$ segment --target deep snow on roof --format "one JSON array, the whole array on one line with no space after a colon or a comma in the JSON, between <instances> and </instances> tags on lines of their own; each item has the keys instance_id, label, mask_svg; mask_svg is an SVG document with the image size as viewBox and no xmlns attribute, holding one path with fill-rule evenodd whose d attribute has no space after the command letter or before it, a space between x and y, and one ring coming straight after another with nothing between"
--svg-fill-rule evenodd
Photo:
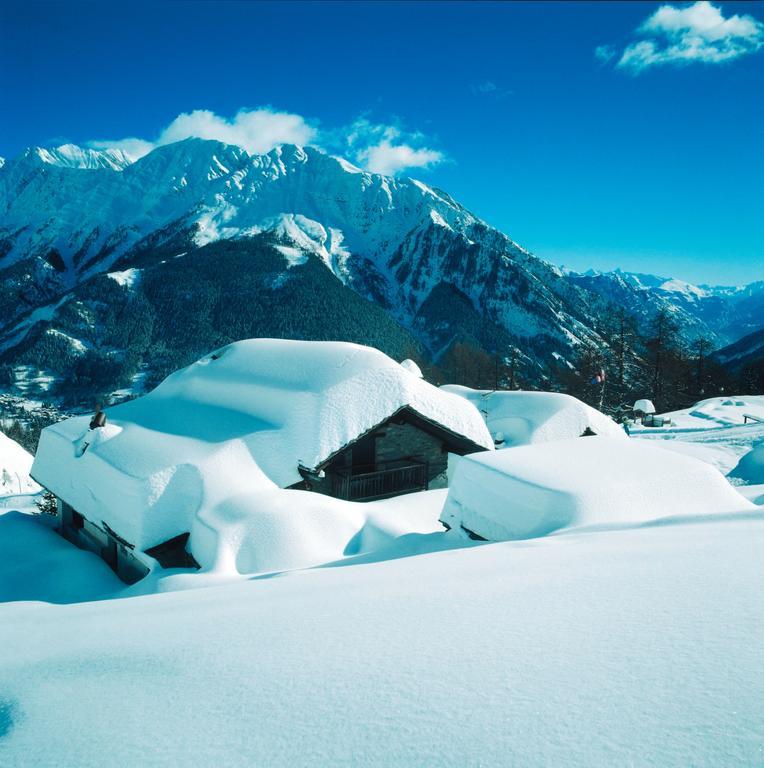
<instances>
[{"instance_id":1,"label":"deep snow on roof","mask_svg":"<svg viewBox=\"0 0 764 768\"><path fill-rule=\"evenodd\" d=\"M616 526L636 524L671 516L692 516L753 510L753 505L737 492L714 467L692 457L666 451L643 441L615 439L597 436L465 456L458 462L441 519L454 529L463 528L489 540L505 540L538 537L563 528L590 526Z\"/></svg>"},{"instance_id":2,"label":"deep snow on roof","mask_svg":"<svg viewBox=\"0 0 764 768\"><path fill-rule=\"evenodd\" d=\"M441 389L469 400L483 414L490 432L494 436L503 437L504 442L502 447L506 447L579 437L588 429L598 435L622 438L626 436L622 428L609 417L570 395L549 392L476 390L457 385L443 385Z\"/></svg>"},{"instance_id":3,"label":"deep snow on roof","mask_svg":"<svg viewBox=\"0 0 764 768\"><path fill-rule=\"evenodd\" d=\"M218 525L213 510L227 504L226 518L231 518L229 499L247 497L254 490L288 486L301 480L298 466L313 469L343 447L405 407L484 448L492 448L492 440L478 411L463 399L431 386L376 349L348 343L255 339L234 343L171 375L150 394L107 410L108 424L87 436L89 417L72 418L43 430L33 472L36 479L92 520L103 521L130 542L144 549L190 529L195 518L206 520L213 529Z\"/></svg>"}]
</instances>

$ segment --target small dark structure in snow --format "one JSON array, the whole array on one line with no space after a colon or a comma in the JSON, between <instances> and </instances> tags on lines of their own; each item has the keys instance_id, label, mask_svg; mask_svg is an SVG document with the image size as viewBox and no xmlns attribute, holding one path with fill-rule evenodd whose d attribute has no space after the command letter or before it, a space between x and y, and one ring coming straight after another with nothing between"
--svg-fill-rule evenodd
<instances>
[{"instance_id":1,"label":"small dark structure in snow","mask_svg":"<svg viewBox=\"0 0 764 768\"><path fill-rule=\"evenodd\" d=\"M639 420L643 426L650 427L662 427L670 424L670 419L654 415L656 411L654 404L648 399L641 399L636 401L633 407L634 418Z\"/></svg>"}]
</instances>

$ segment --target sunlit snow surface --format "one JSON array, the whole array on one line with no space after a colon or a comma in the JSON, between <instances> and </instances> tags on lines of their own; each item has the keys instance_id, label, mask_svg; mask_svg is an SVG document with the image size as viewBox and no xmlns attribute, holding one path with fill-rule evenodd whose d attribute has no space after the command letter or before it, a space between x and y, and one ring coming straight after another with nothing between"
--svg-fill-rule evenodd
<instances>
[{"instance_id":1,"label":"sunlit snow surface","mask_svg":"<svg viewBox=\"0 0 764 768\"><path fill-rule=\"evenodd\" d=\"M0 499L5 495L16 493L20 494L38 492L40 488L31 478L29 473L32 466L33 458L27 451L0 431Z\"/></svg>"},{"instance_id":2,"label":"sunlit snow surface","mask_svg":"<svg viewBox=\"0 0 764 768\"><path fill-rule=\"evenodd\" d=\"M0 585L6 602L0 613L0 765L5 766L217 766L760 766L764 760L764 568L764 510L678 518L595 532L567 530L525 541L481 544L436 531L443 491L385 501L373 512L381 527L388 513L402 537L383 536L362 555L349 554L324 567L216 581L179 572L126 589L97 558L68 547L36 518L10 512L0 517ZM749 425L706 429L684 444L743 453L764 440L764 429ZM677 444L687 433L662 433L652 445ZM739 486L748 498L764 502L764 487ZM400 525L407 513L415 517L414 534ZM722 442L729 429L750 435Z\"/></svg>"}]
</instances>

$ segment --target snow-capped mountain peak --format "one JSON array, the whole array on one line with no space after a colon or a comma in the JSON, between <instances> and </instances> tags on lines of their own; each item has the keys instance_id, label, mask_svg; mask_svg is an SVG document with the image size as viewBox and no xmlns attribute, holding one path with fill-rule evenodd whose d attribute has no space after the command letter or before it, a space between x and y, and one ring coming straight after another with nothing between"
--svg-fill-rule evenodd
<instances>
[{"instance_id":1,"label":"snow-capped mountain peak","mask_svg":"<svg viewBox=\"0 0 764 768\"><path fill-rule=\"evenodd\" d=\"M509 335L556 338L558 351L593 333L586 325L584 301L576 300L578 289L565 282L556 268L532 256L504 234L490 227L444 192L412 178L395 178L367 172L316 148L284 144L263 155L251 155L244 148L215 141L193 138L159 147L115 173L119 157L109 150L88 150L68 145L51 150L31 149L0 171L0 273L22 262L37 295L50 303L95 275L133 266L133 259L148 257L162 243L175 242L181 251L219 241L266 234L291 266L300 266L306 257L318 258L346 286L383 306L398 322L409 328L425 313L440 312L449 295L457 296L465 312L488 317ZM425 341L438 349L451 342L445 325L439 338Z\"/></svg>"},{"instance_id":2,"label":"snow-capped mountain peak","mask_svg":"<svg viewBox=\"0 0 764 768\"><path fill-rule=\"evenodd\" d=\"M36 147L27 151L31 154L36 156L43 163L60 167L78 169L107 169L120 172L134 161L125 152L119 149L107 149L99 150L80 147L74 144L68 143L55 148L48 148Z\"/></svg>"},{"instance_id":3,"label":"snow-capped mountain peak","mask_svg":"<svg viewBox=\"0 0 764 768\"><path fill-rule=\"evenodd\" d=\"M0 168L0 273L20 275L26 302L9 307L5 335L15 340L17 318L42 306L49 310L69 291L98 274L127 269L159 257L153 255L165 245L184 252L220 241L267 235L265 240L285 258L285 271L316 258L349 289L381 305L396 322L415 332L433 352L445 349L459 334L484 335L486 345L521 343L537 358L567 359L581 339L601 343L593 310L599 294L649 318L656 307L680 307L694 332L708 334L706 324L697 319L696 305L707 300L706 289L661 277L623 272L574 275L542 261L464 208L447 193L415 179L369 173L319 149L285 144L259 156L218 141L191 138L159 147L133 162L115 150L93 150L67 145L53 149L32 148ZM457 333L454 312L465 318ZM11 290L16 296L22 289L14 283Z\"/></svg>"}]
</instances>

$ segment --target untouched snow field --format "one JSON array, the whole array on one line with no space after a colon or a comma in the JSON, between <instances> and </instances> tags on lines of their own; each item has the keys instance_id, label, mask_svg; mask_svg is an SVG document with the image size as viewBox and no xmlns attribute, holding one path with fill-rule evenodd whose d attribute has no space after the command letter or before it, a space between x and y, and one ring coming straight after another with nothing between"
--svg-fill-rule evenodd
<instances>
[{"instance_id":1,"label":"untouched snow field","mask_svg":"<svg viewBox=\"0 0 764 768\"><path fill-rule=\"evenodd\" d=\"M32 766L103 766L105 754L119 765L280 766L379 765L486 766L761 766L764 728L764 623L761 606L764 515L754 517L476 546L380 562L321 569L207 589L67 606L15 603L3 606L0 623L3 735L0 741L0 764L7 768Z\"/></svg>"},{"instance_id":2,"label":"untouched snow field","mask_svg":"<svg viewBox=\"0 0 764 768\"><path fill-rule=\"evenodd\" d=\"M125 588L96 556L71 548L36 516L10 510L30 505L29 496L7 497L0 504L0 654L0 767L9 768L112 765L229 767L270 766L646 766L662 768L764 765L764 487L735 477L730 494L740 493L740 510L683 515L596 530L561 529L540 538L494 543L469 542L437 526L446 494L438 490L368 505L363 534L334 561L317 567L240 577L170 571ZM707 429L641 434L652 445L695 455L727 473L764 440L764 427L719 421Z\"/></svg>"}]
</instances>

